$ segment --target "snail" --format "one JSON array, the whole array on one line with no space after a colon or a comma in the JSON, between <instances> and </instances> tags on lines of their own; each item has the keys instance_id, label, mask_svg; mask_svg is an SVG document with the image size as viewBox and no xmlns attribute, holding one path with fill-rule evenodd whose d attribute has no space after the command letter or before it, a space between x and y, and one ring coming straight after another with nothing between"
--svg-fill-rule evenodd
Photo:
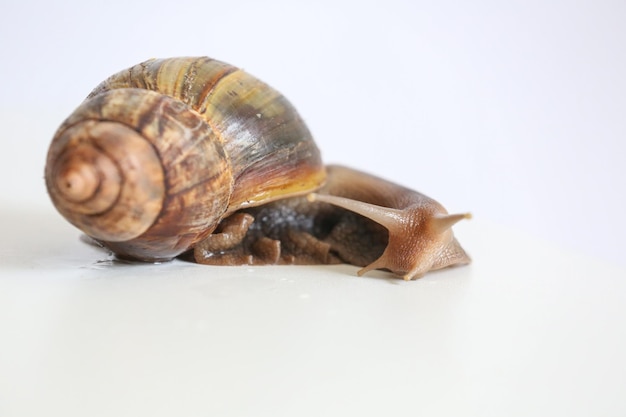
<instances>
[{"instance_id":1,"label":"snail","mask_svg":"<svg viewBox=\"0 0 626 417\"><path fill-rule=\"evenodd\" d=\"M151 59L113 75L96 87L79 107L62 123L52 140L47 156L45 176L48 193L57 210L71 223L121 258L152 262L169 260L178 256L191 256L200 264L319 264L348 263L364 267L357 274L383 268L408 280L422 276L430 270L471 262L453 235L451 226L469 214L449 215L441 204L422 194L380 178L342 166L325 166L311 133L291 103L275 89L238 68L207 57Z\"/></svg>"}]
</instances>

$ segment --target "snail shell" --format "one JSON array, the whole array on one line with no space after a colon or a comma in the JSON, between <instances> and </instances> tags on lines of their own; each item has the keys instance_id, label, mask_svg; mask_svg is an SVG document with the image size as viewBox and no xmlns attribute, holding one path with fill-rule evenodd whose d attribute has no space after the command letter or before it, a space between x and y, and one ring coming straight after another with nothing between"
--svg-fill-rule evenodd
<instances>
[{"instance_id":1,"label":"snail shell","mask_svg":"<svg viewBox=\"0 0 626 417\"><path fill-rule=\"evenodd\" d=\"M305 194L320 187L325 181L325 171L317 148L308 129L292 105L279 92L238 68L210 58L173 58L146 61L114 75L99 85L58 129L48 152L45 175L48 192L58 211L73 224L123 257L152 261L171 259L192 247L211 233L221 220L241 208L255 206L286 197Z\"/></svg>"}]
</instances>

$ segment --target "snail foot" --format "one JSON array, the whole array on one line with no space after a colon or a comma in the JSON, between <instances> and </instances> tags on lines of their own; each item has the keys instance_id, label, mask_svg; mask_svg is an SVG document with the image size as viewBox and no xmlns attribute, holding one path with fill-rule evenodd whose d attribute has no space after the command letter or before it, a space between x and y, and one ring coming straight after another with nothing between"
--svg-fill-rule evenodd
<instances>
[{"instance_id":1,"label":"snail foot","mask_svg":"<svg viewBox=\"0 0 626 417\"><path fill-rule=\"evenodd\" d=\"M222 221L218 227L218 232L208 236L194 246L194 257L197 263L216 265L232 265L251 264L253 260L251 254L246 254L239 250L237 250L243 241L250 226L254 222L254 217L245 213L235 213Z\"/></svg>"},{"instance_id":2,"label":"snail foot","mask_svg":"<svg viewBox=\"0 0 626 417\"><path fill-rule=\"evenodd\" d=\"M254 254L253 259L258 261L257 263L261 262L264 264L275 264L279 263L281 256L281 243L279 240L271 239L268 237L263 236L251 244L251 250Z\"/></svg>"},{"instance_id":3,"label":"snail foot","mask_svg":"<svg viewBox=\"0 0 626 417\"><path fill-rule=\"evenodd\" d=\"M291 263L300 264L335 264L342 262L333 252L330 244L319 239L310 233L305 231L291 230L287 230L282 237L283 244L286 250L291 256Z\"/></svg>"}]
</instances>

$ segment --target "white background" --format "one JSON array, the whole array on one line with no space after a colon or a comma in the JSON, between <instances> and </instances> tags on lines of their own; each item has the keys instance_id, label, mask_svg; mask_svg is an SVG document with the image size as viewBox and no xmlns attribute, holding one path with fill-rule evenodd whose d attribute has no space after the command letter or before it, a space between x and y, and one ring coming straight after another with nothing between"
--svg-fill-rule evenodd
<instances>
[{"instance_id":1,"label":"white background","mask_svg":"<svg viewBox=\"0 0 626 417\"><path fill-rule=\"evenodd\" d=\"M471 211L477 219L485 219L624 266L623 238L626 234L623 198L626 182L624 143L626 136L626 3L619 1L384 1L319 1L306 3L282 1L71 1L28 1L2 2L0 17L0 74L4 80L0 100L0 122L3 128L0 158L2 201L10 203L48 204L42 177L45 153L55 129L93 87L110 74L149 58L185 55L208 55L242 67L280 90L295 104L312 130L327 162L337 162L361 168L420 190L441 201L451 211Z\"/></svg>"},{"instance_id":2,"label":"white background","mask_svg":"<svg viewBox=\"0 0 626 417\"><path fill-rule=\"evenodd\" d=\"M622 1L423 1L315 1L315 5L275 1L119 1L83 2L24 1L0 4L0 126L0 232L0 416L323 416L624 416L626 412L626 331L623 196L626 180L623 145L626 130L626 4ZM109 75L148 58L206 54L242 67L276 87L294 102L312 130L326 160L355 166L426 192L453 211L472 211L476 219L455 225L455 234L475 260L470 266L431 273L418 281L404 282L378 270L358 279L355 267L211 267L176 261L161 265L125 264L79 241L77 231L60 218L48 200L43 181L44 155L56 128L94 86Z\"/></svg>"}]
</instances>

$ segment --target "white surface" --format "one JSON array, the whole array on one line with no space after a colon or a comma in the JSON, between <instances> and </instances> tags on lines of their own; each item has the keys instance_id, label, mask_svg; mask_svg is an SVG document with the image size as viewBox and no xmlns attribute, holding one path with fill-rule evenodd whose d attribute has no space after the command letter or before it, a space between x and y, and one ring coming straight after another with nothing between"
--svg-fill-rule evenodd
<instances>
[{"instance_id":1,"label":"white surface","mask_svg":"<svg viewBox=\"0 0 626 417\"><path fill-rule=\"evenodd\" d=\"M5 210L0 225L2 229L0 288L0 414L4 416L134 416L139 415L304 416L333 415L526 416L530 415L619 416L626 415L626 312L623 301L626 290L625 271L563 252L536 240L473 221L457 227L459 238L476 259L471 266L437 272L407 283L380 271L358 279L354 267L209 267L179 262L157 265L122 264L84 243L52 212ZM22 225L24 214L32 220Z\"/></svg>"}]
</instances>

